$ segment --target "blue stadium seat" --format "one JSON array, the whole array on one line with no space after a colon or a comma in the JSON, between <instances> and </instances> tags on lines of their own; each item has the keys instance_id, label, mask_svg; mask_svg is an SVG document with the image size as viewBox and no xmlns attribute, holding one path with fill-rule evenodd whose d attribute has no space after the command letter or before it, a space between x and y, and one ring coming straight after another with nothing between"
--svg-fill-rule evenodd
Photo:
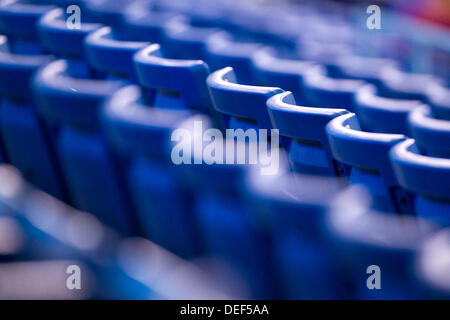
<instances>
[{"instance_id":1,"label":"blue stadium seat","mask_svg":"<svg viewBox=\"0 0 450 320\"><path fill-rule=\"evenodd\" d=\"M267 260L266 239L252 227L249 218L249 211L242 198L241 193L246 174L250 169L250 165L237 163L233 161L227 165L227 147L219 144L222 151L220 155L208 153L207 144L202 142L209 129L214 129L212 121L204 116L194 116L181 123L179 128L188 131L192 138L192 150L188 159L193 165L180 165L175 168L177 177L180 181L192 195L194 212L199 234L204 246L204 254L215 258L224 264L241 278L241 281L255 298L271 298L276 297L274 280ZM244 146L250 160L250 153L257 154L257 147L255 143ZM233 160L238 159L237 152L233 154ZM222 142L234 143L234 141L226 139ZM197 144L201 144L198 150L194 149ZM278 170L283 171L281 163ZM216 163L217 157L221 163Z\"/></svg>"},{"instance_id":2,"label":"blue stadium seat","mask_svg":"<svg viewBox=\"0 0 450 320\"><path fill-rule=\"evenodd\" d=\"M432 110L427 106L423 106L423 107L412 110L409 115L408 119L411 133L411 137L415 139L415 142L422 154L431 156L433 157L450 158L450 120L435 119L432 114Z\"/></svg>"},{"instance_id":3,"label":"blue stadium seat","mask_svg":"<svg viewBox=\"0 0 450 320\"><path fill-rule=\"evenodd\" d=\"M54 8L54 6L48 5L39 5L35 3L31 3L28 1L14 0L12 1L3 1L0 5L0 34L7 35L10 43L10 49L17 54L42 54L42 47L39 42L37 31L37 23L42 15Z\"/></svg>"},{"instance_id":4,"label":"blue stadium seat","mask_svg":"<svg viewBox=\"0 0 450 320\"><path fill-rule=\"evenodd\" d=\"M194 25L184 17L181 17L173 20L165 27L163 46L164 53L169 57L180 59L190 59L207 61L208 58L207 53L207 44L210 39L222 31L216 28L199 27Z\"/></svg>"},{"instance_id":5,"label":"blue stadium seat","mask_svg":"<svg viewBox=\"0 0 450 320\"><path fill-rule=\"evenodd\" d=\"M154 93L154 106L166 108L181 108L196 109L206 113L211 112L211 101L207 89L205 81L209 73L209 68L202 60L188 60L168 59L162 56L159 44L153 44L141 50L135 55L134 60L136 70L139 84Z\"/></svg>"},{"instance_id":6,"label":"blue stadium seat","mask_svg":"<svg viewBox=\"0 0 450 320\"><path fill-rule=\"evenodd\" d=\"M239 41L233 38L231 34L224 32L216 35L209 40L207 44L207 57L206 61L213 71L215 71L227 67L232 67L237 73L239 82L247 85L251 85L256 83L253 71L253 66L252 57L255 52L262 47L262 44L256 42L244 41Z\"/></svg>"},{"instance_id":7,"label":"blue stadium seat","mask_svg":"<svg viewBox=\"0 0 450 320\"><path fill-rule=\"evenodd\" d=\"M383 70L390 68L398 68L398 63L394 60L379 58L374 58L351 55L344 55L337 58L335 64L333 65L334 77L338 78L342 78L360 80L370 83L379 87L382 83L382 78Z\"/></svg>"},{"instance_id":8,"label":"blue stadium seat","mask_svg":"<svg viewBox=\"0 0 450 320\"><path fill-rule=\"evenodd\" d=\"M415 212L418 216L427 218L443 225L449 226L450 224L450 159L422 155L419 148L413 139L410 139L398 144L391 150L390 155L393 168L400 185L404 188L416 194L415 205Z\"/></svg>"},{"instance_id":9,"label":"blue stadium seat","mask_svg":"<svg viewBox=\"0 0 450 320\"><path fill-rule=\"evenodd\" d=\"M64 191L61 182L61 177L57 166L57 162L52 148L48 130L42 123L36 111L35 101L32 94L30 84L36 70L50 62L53 57L46 55L24 55L11 52L0 52L0 94L2 98L0 112L1 126L1 132L4 150L7 158L25 175L26 179L44 190L61 199L65 197Z\"/></svg>"},{"instance_id":10,"label":"blue stadium seat","mask_svg":"<svg viewBox=\"0 0 450 320\"><path fill-rule=\"evenodd\" d=\"M171 23L173 19L179 19L180 15L173 12L168 12L150 11L143 7L142 10L136 10L129 12L125 15L125 26L127 34L133 39L139 41L147 41L153 43L163 44L165 40L165 29L167 25Z\"/></svg>"},{"instance_id":11,"label":"blue stadium seat","mask_svg":"<svg viewBox=\"0 0 450 320\"><path fill-rule=\"evenodd\" d=\"M292 57L277 57L277 53L273 48L265 47L256 52L253 57L253 62L255 71L255 79L257 79L257 85L270 86L277 86L293 93L296 101L299 105L305 105L306 101L304 94L304 75L315 65L314 62L297 60Z\"/></svg>"},{"instance_id":12,"label":"blue stadium seat","mask_svg":"<svg viewBox=\"0 0 450 320\"><path fill-rule=\"evenodd\" d=\"M228 67L212 73L208 78L207 82L211 95L215 109L228 117L226 127L232 129L241 129L245 130L249 128L260 129L271 129L272 126L270 121L266 104L267 99L276 94L283 92L282 89L274 87L265 87L246 85L239 83L233 68Z\"/></svg>"},{"instance_id":13,"label":"blue stadium seat","mask_svg":"<svg viewBox=\"0 0 450 320\"><path fill-rule=\"evenodd\" d=\"M267 105L272 122L274 128L279 129L280 137L285 137L284 144L289 153L289 159L294 170L299 172L311 174L345 176L345 172L346 168L336 161L331 152L325 128L329 121L341 115L348 113L346 109L319 108L313 107L305 107L297 105L292 93L288 92L284 92L276 95L267 100Z\"/></svg>"},{"instance_id":14,"label":"blue stadium seat","mask_svg":"<svg viewBox=\"0 0 450 320\"><path fill-rule=\"evenodd\" d=\"M380 87L379 86L381 96L398 99L418 100L427 103L427 87L432 83L440 84L441 80L429 74L421 74L406 72L393 68L384 68L381 77L382 81Z\"/></svg>"},{"instance_id":15,"label":"blue stadium seat","mask_svg":"<svg viewBox=\"0 0 450 320\"><path fill-rule=\"evenodd\" d=\"M175 110L170 108L156 107L149 108L139 87L129 86L114 94L107 103L102 116L103 127L109 144L119 156L127 159L127 164L125 168L126 181L124 185L129 188L137 214L140 227L144 236L178 254L184 257L190 257L199 253L198 243L192 226L194 222L192 218L186 191L176 182L172 168L176 166L170 161L170 141L172 131L177 128L179 123L190 116L191 112L187 109Z\"/></svg>"},{"instance_id":16,"label":"blue stadium seat","mask_svg":"<svg viewBox=\"0 0 450 320\"><path fill-rule=\"evenodd\" d=\"M313 61L325 67L327 73L332 77L336 77L341 71L337 66L337 62L343 57L352 55L352 50L347 44L328 42L333 40L321 41L317 40L308 38L310 35L306 39L302 39L298 42L298 46L296 54L300 59L309 61Z\"/></svg>"},{"instance_id":17,"label":"blue stadium seat","mask_svg":"<svg viewBox=\"0 0 450 320\"><path fill-rule=\"evenodd\" d=\"M100 23L111 27L114 31L114 33L119 40L128 39L129 36L126 31L125 22L125 18L127 11L136 7L131 6L135 0L118 0L114 1L102 0L84 0L84 10L82 13L86 16L83 21Z\"/></svg>"},{"instance_id":18,"label":"blue stadium seat","mask_svg":"<svg viewBox=\"0 0 450 320\"><path fill-rule=\"evenodd\" d=\"M84 43L85 37L90 33L100 28L102 24L94 23L81 23L80 29L70 29L66 27L65 14L63 9L57 8L50 11L41 18L38 23L38 31L40 40L44 48L60 58L66 59L69 68L69 72L76 77L87 78L94 76L94 73L88 65L85 54Z\"/></svg>"},{"instance_id":19,"label":"blue stadium seat","mask_svg":"<svg viewBox=\"0 0 450 320\"><path fill-rule=\"evenodd\" d=\"M410 135L410 129L408 121L408 115L411 110L424 105L418 100L412 100L391 98L380 96L377 87L368 84L360 88L355 95L355 110L363 130L372 132L385 133L392 133Z\"/></svg>"},{"instance_id":20,"label":"blue stadium seat","mask_svg":"<svg viewBox=\"0 0 450 320\"><path fill-rule=\"evenodd\" d=\"M305 76L304 81L304 90L305 104L308 106L326 108L342 108L354 112L354 97L359 88L364 85L365 81L339 78L334 78L328 75L322 66L317 66L309 71Z\"/></svg>"},{"instance_id":21,"label":"blue stadium seat","mask_svg":"<svg viewBox=\"0 0 450 320\"><path fill-rule=\"evenodd\" d=\"M99 126L99 111L104 100L120 88L124 84L120 82L74 78L69 75L67 61L57 60L40 70L33 82L33 88L38 104L38 112L50 126L56 127L53 138L64 177L71 198L76 207L94 214L106 223L115 227L125 234L133 234L135 227L130 218L126 194L120 176L120 160L113 157L106 145Z\"/></svg>"},{"instance_id":22,"label":"blue stadium seat","mask_svg":"<svg viewBox=\"0 0 450 320\"><path fill-rule=\"evenodd\" d=\"M441 85L433 84L427 87L428 98L427 100L432 110L433 116L436 118L444 120L450 120L450 89L446 88Z\"/></svg>"},{"instance_id":23,"label":"blue stadium seat","mask_svg":"<svg viewBox=\"0 0 450 320\"><path fill-rule=\"evenodd\" d=\"M172 59L165 58L160 46L157 44L153 44L137 52L134 57L134 62L139 84L144 88L145 94L149 103L156 107L179 109L192 109L210 116L218 128L223 129L224 125L224 119L214 108L207 87L206 80L209 73L209 68L202 60L194 60Z\"/></svg>"},{"instance_id":24,"label":"blue stadium seat","mask_svg":"<svg viewBox=\"0 0 450 320\"><path fill-rule=\"evenodd\" d=\"M136 82L136 75L134 65L133 57L136 52L148 46L149 42L125 41L116 39L114 35L113 30L109 27L104 27L91 33L85 38L85 44L86 56L89 63L94 69L106 73L106 79L126 79L132 82Z\"/></svg>"},{"instance_id":25,"label":"blue stadium seat","mask_svg":"<svg viewBox=\"0 0 450 320\"><path fill-rule=\"evenodd\" d=\"M362 131L358 120L355 114L345 114L330 121L326 128L327 133L332 153L336 160L352 167L349 176L349 183L352 184L360 183L365 185L370 191L374 198L375 208L383 211L392 212L411 212L409 195L400 188L392 169L388 154L391 147L407 138L403 135L399 134L371 133Z\"/></svg>"}]
</instances>

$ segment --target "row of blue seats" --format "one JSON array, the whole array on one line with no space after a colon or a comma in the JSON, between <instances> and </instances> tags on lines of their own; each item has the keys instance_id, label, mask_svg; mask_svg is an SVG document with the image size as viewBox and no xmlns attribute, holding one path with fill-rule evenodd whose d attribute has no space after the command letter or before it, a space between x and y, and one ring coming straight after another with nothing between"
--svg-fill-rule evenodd
<instances>
[{"instance_id":1,"label":"row of blue seats","mask_svg":"<svg viewBox=\"0 0 450 320\"><path fill-rule=\"evenodd\" d=\"M385 134L359 135L357 119L342 109L339 117L327 126L334 109L294 107L295 103L291 95L277 88L266 88L238 85L231 69L220 70L210 76L208 81L216 109L211 108L205 80L209 70L203 62L161 59L158 46L115 39L111 29L94 27L82 33L65 29L61 11L53 11L40 20L41 30L60 31L55 35L44 31L43 42L56 54L67 59L47 63L48 57L36 56L28 60L27 68L11 68L12 62L19 61L18 56L5 55L6 84L3 119L26 122L9 137L21 137L22 143L11 143L10 149L21 150L12 162L20 168L20 162L25 160L27 166L38 169L27 177L33 181L33 174L42 174L42 182L48 182L52 170L60 186L54 189L61 198L67 197L66 192L78 207L90 211L126 233L135 228L143 228L145 234L179 254L190 256L200 248L195 248L196 238L201 232L192 232L191 224L199 221L212 251L244 264L250 277L254 277L255 292L262 294L261 275L253 273L264 264L245 261L253 243L256 253L264 249L265 236L257 241L248 238L248 225L240 205L236 205L238 183L230 177L230 168L204 166L184 168L171 166L167 155L163 150L170 148L170 133L192 114L193 109L209 114L215 125L225 122L226 127L243 128L249 127L270 128L274 124L281 133L299 145L297 152L289 140L285 140L291 159L304 166L302 145L311 150L323 149L341 162L362 170L353 181L363 181L375 191L378 184L360 175L374 176L373 171L385 165L390 166L387 156L388 150L394 143L406 139L398 136L390 139ZM445 223L448 190L437 183L449 169L446 160L421 155L415 159L436 177L431 184L421 181L419 192L432 199L432 205L443 207L441 211L434 210L436 221ZM247 53L240 57L233 48L223 63L235 65L239 78L241 65L253 67ZM33 71L44 64L33 82L34 96L23 98ZM316 141L327 143L326 131L345 147L321 147ZM357 137L365 143L373 141L371 148L366 148L360 141L362 159L355 158L354 145ZM297 134L299 120L303 114L314 129ZM217 52L218 60L223 62L221 54L227 46L220 43L231 40L220 34ZM48 171L43 171L35 155L45 152ZM332 79L319 71L307 76L321 84L323 79ZM341 96L326 86L318 96L322 98L329 92L331 103L333 95ZM88 63L83 59L83 36L88 34L86 41ZM185 204L193 201L194 213L202 218L191 216ZM310 119L320 119L320 139L310 136L318 134L316 122L312 123ZM349 153L341 136L352 138ZM137 83L145 89L127 85L123 80ZM313 168L323 158L319 155L312 163ZM138 223L134 222L130 211L136 211ZM296 253L281 245L279 251L287 250L286 254ZM27 75L16 83L20 70ZM31 128L29 135L23 137L24 127ZM232 117L222 119L215 110ZM414 173L405 177L417 184L414 178ZM79 36L75 47L72 34ZM351 129L355 132L341 134L342 130ZM350 155L348 161L345 155L338 156L341 151ZM245 47L253 54L254 46ZM381 157L382 166L373 156ZM293 289L303 289L307 287L298 285ZM100 108L107 98L106 108ZM372 148L381 145L376 153ZM250 106L246 110L239 105ZM422 173L419 177L431 177ZM218 177L214 183L210 177ZM400 156L405 154L399 147ZM180 80L193 79L187 83ZM250 246L244 250L242 244ZM406 153L408 161L411 153ZM268 292L276 291L269 287Z\"/></svg>"},{"instance_id":2,"label":"row of blue seats","mask_svg":"<svg viewBox=\"0 0 450 320\"><path fill-rule=\"evenodd\" d=\"M150 34L165 37L159 32L154 32L154 22L167 21L170 16L182 14L189 17L193 25L204 30L203 37L209 33L204 28L219 28L233 34L240 41L252 40L275 46L284 52L298 51L304 58L319 58L326 62L333 56L352 53L358 55L395 59L407 71L430 73L446 78L450 70L448 35L447 31L419 21L407 18L392 12L387 8L383 8L382 29L373 31L366 28L366 6L339 6L337 2L327 1L318 3L314 1L301 3L281 2L265 3L264 7L257 3L228 1L157 1L139 0L110 3L98 0L96 6L92 6L91 1L86 1L86 12L94 12L96 21L103 19L105 24L115 26L123 30L122 34L130 35L129 26L147 41ZM128 4L130 9L125 13L120 9ZM161 44L161 38L150 40ZM184 30L183 35L189 35L188 30ZM148 16L147 11L154 11ZM164 15L153 14L155 11ZM146 33L150 28L151 34ZM283 19L282 25L279 19Z\"/></svg>"},{"instance_id":3,"label":"row of blue seats","mask_svg":"<svg viewBox=\"0 0 450 320\"><path fill-rule=\"evenodd\" d=\"M448 90L432 79L426 76L407 74L390 67L382 67L390 61L368 59L360 65L373 62L376 66L372 70L358 69L365 74L358 74L354 64L344 60L334 72L340 78L332 78L320 67L302 61L274 58L267 49L254 52L254 45L249 52L242 53L219 35L214 42L220 42L222 47L233 48L233 60L223 58L223 50L217 50L218 67L229 64L234 65L239 74L247 74L244 79L251 80L251 66L255 60L256 69L268 83L285 85L303 100L302 104L323 108L299 109L294 107L295 101L288 94L270 100L276 104L270 108L275 128L281 129L281 135L294 140L292 144L285 138L294 167L302 172L350 175L348 166L354 167L350 178L352 182L366 182L380 198L380 209L413 212L411 196L399 188L399 177L393 172L387 154L391 146L410 135L417 140L417 151L428 157L448 157L448 123L445 117L448 107ZM107 79L126 79L132 82L137 80L145 88L160 91L151 93L154 106L196 108L213 112L204 80L208 74L208 67L200 62L183 65L196 81L188 82L191 86L185 84L186 74L181 75L167 69L167 62L177 62L155 56L161 55L158 46L154 45L136 55L145 63L137 63L137 76L133 67L132 56L148 43L114 40L112 29L102 28L89 34L86 40L87 57L96 72L108 73ZM217 110L232 117L226 120L228 128L246 128L256 121L261 128L273 127L265 109L265 100L282 89L233 86L233 91L228 91L228 86L236 80L232 71L223 69L212 75L209 79L212 96ZM436 212L439 219L447 220L448 187L444 178L432 183L432 189L421 180L422 170L433 171L440 167L437 174L442 177L449 170L444 161L444 166L434 167L430 161L428 167L416 169L402 181L402 187L407 190L444 201L432 202L431 207L443 207ZM68 50L68 46L61 45L57 40L70 39L69 34L80 34L65 28L61 11L54 11L42 19L40 25L43 40L47 47ZM86 76L90 67L80 59L80 42L84 40L78 36L78 42L72 42L71 57L79 57L74 61L70 59L66 70L74 76ZM316 129L341 114L340 123L329 136L336 143L342 143L338 148L329 143L325 130ZM400 159L397 163L406 163L397 170L402 177L411 164ZM418 214L427 213L429 205L420 199ZM339 134L356 136L343 145ZM431 110L416 101L404 101L405 97L430 103ZM344 107L357 113L358 119L345 114ZM55 116L54 108L44 112L46 118ZM310 128L298 127L297 122L312 124ZM361 130L380 132L369 137ZM416 157L413 165L417 165L423 157ZM382 150L375 151L373 144L378 144ZM374 84L364 86L361 79ZM115 90L111 88L104 95L108 96ZM341 133L344 124L351 127ZM247 109L239 108L240 104L249 105ZM76 189L88 190L87 185ZM84 32L92 31L90 24ZM117 210L125 205L115 204ZM377 154L380 158L375 161L373 154ZM215 90L223 85L226 90ZM228 93L228 97L221 96L224 91ZM442 119L433 119L435 113ZM173 83L173 79L180 79L179 83ZM357 147L358 139L364 143ZM64 57L68 54L55 51ZM377 90L387 97L377 95ZM92 120L88 113L82 113L87 117ZM166 79L172 79L170 85ZM17 156L27 161L26 157ZM343 151L347 147L350 152Z\"/></svg>"},{"instance_id":4,"label":"row of blue seats","mask_svg":"<svg viewBox=\"0 0 450 320\"><path fill-rule=\"evenodd\" d=\"M391 13L388 8L383 8L383 29L374 31L365 28L365 8L356 6L351 12L347 5L340 9L335 2L317 3L267 3L263 6L249 2L239 2L223 0L211 2L206 0L184 1L138 0L119 0L114 2L102 0L77 0L72 2L64 0L29 0L25 3L44 4L54 4L64 7L75 4L81 7L84 21L94 21L115 27L117 35L121 37L145 40L160 43L164 35L157 26L180 14L189 16L193 25L202 27L204 36L209 33L204 29L218 28L231 32L239 39L255 40L290 50L299 46L304 55L328 59L330 53L348 54L350 50L357 54L393 58L405 68L412 70L404 64L416 66L428 65L428 68L411 69L416 72L430 72L446 77L449 71L448 46L448 34L443 30ZM22 24L15 24L17 31L23 33L27 28ZM281 16L284 24L278 23ZM344 9L352 13L345 15Z\"/></svg>"}]
</instances>

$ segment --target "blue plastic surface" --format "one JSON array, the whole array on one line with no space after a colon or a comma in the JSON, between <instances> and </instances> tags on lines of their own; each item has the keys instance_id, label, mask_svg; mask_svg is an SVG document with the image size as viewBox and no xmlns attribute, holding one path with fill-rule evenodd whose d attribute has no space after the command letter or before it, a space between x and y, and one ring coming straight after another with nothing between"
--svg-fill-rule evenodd
<instances>
[{"instance_id":1,"label":"blue plastic surface","mask_svg":"<svg viewBox=\"0 0 450 320\"><path fill-rule=\"evenodd\" d=\"M267 99L276 94L283 92L282 89L274 87L264 87L238 84L233 68L228 67L212 73L208 78L207 81L215 109L220 112L230 117L227 128L236 129L258 128L263 129L270 129L272 126L270 121L266 104Z\"/></svg>"},{"instance_id":2,"label":"blue plastic surface","mask_svg":"<svg viewBox=\"0 0 450 320\"><path fill-rule=\"evenodd\" d=\"M337 78L333 78L328 75L322 67L319 66L312 69L305 75L304 82L304 88L305 104L309 106L327 108L344 108L354 113L354 96L359 88L366 82L359 80Z\"/></svg>"},{"instance_id":3,"label":"blue plastic surface","mask_svg":"<svg viewBox=\"0 0 450 320\"><path fill-rule=\"evenodd\" d=\"M125 26L125 17L126 11L125 9L129 10L130 6L134 1L132 0L118 0L114 1L102 0L87 0L84 4L84 13L88 22L98 22L109 26L114 29L116 34L119 38L123 37L127 38Z\"/></svg>"},{"instance_id":4,"label":"blue plastic surface","mask_svg":"<svg viewBox=\"0 0 450 320\"><path fill-rule=\"evenodd\" d=\"M373 58L351 55L344 55L336 60L334 67L334 76L338 78L343 78L361 80L376 85L377 87L382 85L382 75L385 69L399 68L397 62L393 60L380 58Z\"/></svg>"},{"instance_id":5,"label":"blue plastic surface","mask_svg":"<svg viewBox=\"0 0 450 320\"><path fill-rule=\"evenodd\" d=\"M334 156L337 160L352 167L349 178L350 184L360 183L365 185L373 195L375 199L375 208L390 212L410 212L409 199L404 195L397 195L394 190L399 188L398 183L392 169L388 154L391 147L407 138L403 135L399 134L373 133L361 131L360 125L355 114L346 114L332 120L326 127L328 137L331 149Z\"/></svg>"},{"instance_id":6,"label":"blue plastic surface","mask_svg":"<svg viewBox=\"0 0 450 320\"><path fill-rule=\"evenodd\" d=\"M434 117L445 120L450 120L450 89L444 87L440 85L433 84L427 87L428 98L428 102L432 110Z\"/></svg>"},{"instance_id":7,"label":"blue plastic surface","mask_svg":"<svg viewBox=\"0 0 450 320\"><path fill-rule=\"evenodd\" d=\"M151 91L154 95L154 100L153 104L155 107L170 108L175 108L196 109L205 113L211 114L212 110L210 97L209 97L206 85L206 79L209 73L209 68L202 60L190 60L168 59L163 57L158 44L153 44L139 51L134 57L135 66L139 84L143 87Z\"/></svg>"},{"instance_id":8,"label":"blue plastic surface","mask_svg":"<svg viewBox=\"0 0 450 320\"><path fill-rule=\"evenodd\" d=\"M236 71L239 82L243 84L250 85L254 84L255 80L253 72L253 68L252 57L255 52L263 46L257 42L239 41L235 39L229 33L223 32L217 35L216 35L209 40L207 44L207 56L206 61L213 71L227 67L231 67Z\"/></svg>"},{"instance_id":9,"label":"blue plastic surface","mask_svg":"<svg viewBox=\"0 0 450 320\"><path fill-rule=\"evenodd\" d=\"M175 168L177 178L189 191L192 195L194 216L197 223L197 230L200 239L204 245L204 254L210 256L224 264L244 279L252 296L257 297L276 297L276 285L272 276L272 271L267 260L267 237L253 228L249 219L250 213L241 194L246 176L251 166L247 164L226 163L226 149L224 145L221 159L222 163L211 163L212 159L207 151L207 144L203 143L199 149L195 150L195 143L202 143L196 140L189 160L195 165L186 166L180 165ZM191 133L193 139L201 139L208 134L208 129L214 128L212 121L204 116L194 116L181 123L180 127ZM201 123L201 134L194 132ZM246 144L245 149L250 151L253 146ZM218 156L215 154L214 159Z\"/></svg>"},{"instance_id":10,"label":"blue plastic surface","mask_svg":"<svg viewBox=\"0 0 450 320\"><path fill-rule=\"evenodd\" d=\"M9 52L0 52L0 94L2 98L0 112L2 138L5 155L11 163L15 165L26 177L32 183L55 196L61 198L65 196L59 171L49 135L48 129L42 124L36 111L35 102L29 85L36 70L51 61L52 56L36 55L19 55Z\"/></svg>"},{"instance_id":11,"label":"blue plastic surface","mask_svg":"<svg viewBox=\"0 0 450 320\"><path fill-rule=\"evenodd\" d=\"M127 41L119 40L115 38L113 31L110 27L103 27L98 30L89 34L85 39L86 56L89 63L93 68L106 73L108 79L126 79L135 82L136 78L133 57L136 52L148 46L149 42Z\"/></svg>"},{"instance_id":12,"label":"blue plastic surface","mask_svg":"<svg viewBox=\"0 0 450 320\"><path fill-rule=\"evenodd\" d=\"M89 78L92 74L92 71L88 65L85 57L84 38L90 33L100 28L102 24L94 23L86 23L82 22L79 29L70 29L66 27L65 14L63 9L57 8L46 13L38 22L38 28L39 38L44 48L53 54L68 61L70 72L73 76Z\"/></svg>"},{"instance_id":13,"label":"blue plastic surface","mask_svg":"<svg viewBox=\"0 0 450 320\"><path fill-rule=\"evenodd\" d=\"M255 71L255 77L257 80L259 85L270 86L277 86L293 93L296 101L299 105L303 105L307 102L304 96L304 76L315 64L309 61L300 61L292 58L277 57L276 53L273 49L266 47L256 52L253 57L253 62Z\"/></svg>"},{"instance_id":14,"label":"blue plastic surface","mask_svg":"<svg viewBox=\"0 0 450 320\"><path fill-rule=\"evenodd\" d=\"M171 23L172 19L178 19L180 15L173 12L164 12L154 11L138 10L127 14L125 17L125 26L127 34L135 40L140 41L147 41L153 43L163 44L165 40L165 28Z\"/></svg>"},{"instance_id":15,"label":"blue plastic surface","mask_svg":"<svg viewBox=\"0 0 450 320\"><path fill-rule=\"evenodd\" d=\"M38 54L42 53L42 48L38 42L37 31L37 22L42 15L54 8L54 6L33 4L27 1L17 0L11 1L3 1L0 5L0 34L6 34L9 38L11 50L19 54Z\"/></svg>"},{"instance_id":16,"label":"blue plastic surface","mask_svg":"<svg viewBox=\"0 0 450 320\"><path fill-rule=\"evenodd\" d=\"M400 99L419 100L425 102L427 101L427 87L432 83L439 84L441 80L429 74L421 74L406 72L393 68L384 68L382 76L381 74L382 82L380 88L381 95L388 97Z\"/></svg>"},{"instance_id":17,"label":"blue plastic surface","mask_svg":"<svg viewBox=\"0 0 450 320\"><path fill-rule=\"evenodd\" d=\"M177 128L179 123L191 115L188 110L175 110L168 108L148 108L139 87L129 86L115 93L107 103L102 117L102 121L106 136L112 148L118 151L123 157L128 158L126 169L126 184L131 191L133 204L136 210L139 223L144 236L180 255L188 257L198 253L198 244L191 226L193 222L190 209L186 202L186 193L181 186L176 183L170 160L170 140L172 131Z\"/></svg>"},{"instance_id":18,"label":"blue plastic surface","mask_svg":"<svg viewBox=\"0 0 450 320\"><path fill-rule=\"evenodd\" d=\"M36 97L39 106L38 111L48 124L57 128L54 133L54 142L69 194L75 206L92 213L106 223L115 227L125 234L132 234L137 231L129 214L129 205L120 172L120 160L113 156L109 150L100 131L99 118L100 109L105 99L119 89L124 83L109 81L72 78L68 73L68 64L63 60L58 60L49 64L37 74L33 84Z\"/></svg>"},{"instance_id":19,"label":"blue plastic surface","mask_svg":"<svg viewBox=\"0 0 450 320\"><path fill-rule=\"evenodd\" d=\"M408 119L409 112L414 109L424 105L418 100L413 100L389 98L378 95L379 91L374 85L367 85L360 88L355 95L355 111L363 129L370 132L391 133L410 135L410 131Z\"/></svg>"},{"instance_id":20,"label":"blue plastic surface","mask_svg":"<svg viewBox=\"0 0 450 320\"><path fill-rule=\"evenodd\" d=\"M345 176L345 173L340 171L346 170L338 164L332 155L325 128L329 121L341 115L348 113L348 111L344 109L305 107L297 105L292 93L288 92L284 92L276 95L267 100L267 104L273 127L279 129L280 136L290 138L286 147L289 151L289 158L295 171L312 174L339 175Z\"/></svg>"},{"instance_id":21,"label":"blue plastic surface","mask_svg":"<svg viewBox=\"0 0 450 320\"><path fill-rule=\"evenodd\" d=\"M164 31L164 36L163 47L166 53L169 57L183 59L190 59L207 61L208 57L207 52L207 47L208 41L220 33L220 29L203 27L198 27L180 17L179 19L174 19L169 23L167 25Z\"/></svg>"},{"instance_id":22,"label":"blue plastic surface","mask_svg":"<svg viewBox=\"0 0 450 320\"><path fill-rule=\"evenodd\" d=\"M424 106L416 109L410 112L408 119L411 133L411 137L415 139L416 143L423 154L435 157L448 158L450 159L450 121L448 120L435 119L432 114L431 110L428 106Z\"/></svg>"},{"instance_id":23,"label":"blue plastic surface","mask_svg":"<svg viewBox=\"0 0 450 320\"><path fill-rule=\"evenodd\" d=\"M450 182L449 178L450 172L450 159L432 157L421 154L413 139L409 139L393 147L390 153L390 157L394 171L401 186L417 194L415 201L415 210L417 215L423 217L430 219L447 226L450 224Z\"/></svg>"}]
</instances>

